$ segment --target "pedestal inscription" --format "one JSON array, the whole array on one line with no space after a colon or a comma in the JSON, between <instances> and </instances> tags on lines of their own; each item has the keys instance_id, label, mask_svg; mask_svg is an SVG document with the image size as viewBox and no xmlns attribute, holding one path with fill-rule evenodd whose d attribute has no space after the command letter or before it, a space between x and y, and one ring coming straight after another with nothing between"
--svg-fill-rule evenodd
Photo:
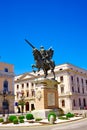
<instances>
[{"instance_id":1,"label":"pedestal inscription","mask_svg":"<svg viewBox=\"0 0 87 130\"><path fill-rule=\"evenodd\" d=\"M48 93L48 106L54 106L55 104L55 94L53 93Z\"/></svg>"}]
</instances>

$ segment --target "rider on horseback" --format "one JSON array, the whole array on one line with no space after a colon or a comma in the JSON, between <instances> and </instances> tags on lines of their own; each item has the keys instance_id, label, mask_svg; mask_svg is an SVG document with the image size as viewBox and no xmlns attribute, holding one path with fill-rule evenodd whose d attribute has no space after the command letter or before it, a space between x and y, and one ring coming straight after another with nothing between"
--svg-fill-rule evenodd
<instances>
[{"instance_id":1,"label":"rider on horseback","mask_svg":"<svg viewBox=\"0 0 87 130\"><path fill-rule=\"evenodd\" d=\"M40 48L40 50L39 50L33 46L30 42L25 39L25 40L33 49L33 53L34 59L36 64L34 64L33 63L32 68L37 68L39 72L41 68L42 69L43 69L45 76L44 77L46 78L48 74L48 72L46 71L51 70L52 74L53 72L54 78L55 80L55 71L54 73L55 64L53 60L52 59L53 54L54 52L52 48L50 48L47 50L46 51L42 45Z\"/></svg>"}]
</instances>

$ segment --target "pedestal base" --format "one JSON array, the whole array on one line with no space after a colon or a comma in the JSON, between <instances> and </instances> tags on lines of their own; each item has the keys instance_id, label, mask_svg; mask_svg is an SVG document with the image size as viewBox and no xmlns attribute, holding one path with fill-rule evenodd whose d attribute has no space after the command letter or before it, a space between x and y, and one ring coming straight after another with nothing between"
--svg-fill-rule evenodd
<instances>
[{"instance_id":1,"label":"pedestal base","mask_svg":"<svg viewBox=\"0 0 87 130\"><path fill-rule=\"evenodd\" d=\"M32 113L35 119L36 118L40 118L44 119L47 118L49 113L54 111L57 116L58 116L58 109L53 110L55 109L44 109L42 110L36 110L32 111Z\"/></svg>"}]
</instances>

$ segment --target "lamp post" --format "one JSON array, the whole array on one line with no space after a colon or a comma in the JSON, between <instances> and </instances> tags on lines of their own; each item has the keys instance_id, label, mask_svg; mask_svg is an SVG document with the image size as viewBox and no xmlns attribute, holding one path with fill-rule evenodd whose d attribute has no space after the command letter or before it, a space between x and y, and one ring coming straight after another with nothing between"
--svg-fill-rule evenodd
<instances>
[{"instance_id":1,"label":"lamp post","mask_svg":"<svg viewBox=\"0 0 87 130\"><path fill-rule=\"evenodd\" d=\"M3 98L2 103L2 113L4 117L6 113L6 109L7 111L8 116L9 114L9 104L8 99L5 98L10 95L11 95L11 91L8 91L4 90L0 92L0 94Z\"/></svg>"},{"instance_id":2,"label":"lamp post","mask_svg":"<svg viewBox=\"0 0 87 130\"><path fill-rule=\"evenodd\" d=\"M21 111L23 116L24 108L25 102L24 98L25 100L24 93L24 92L19 93L21 94L20 99L18 103L18 105L22 106L21 107Z\"/></svg>"}]
</instances>

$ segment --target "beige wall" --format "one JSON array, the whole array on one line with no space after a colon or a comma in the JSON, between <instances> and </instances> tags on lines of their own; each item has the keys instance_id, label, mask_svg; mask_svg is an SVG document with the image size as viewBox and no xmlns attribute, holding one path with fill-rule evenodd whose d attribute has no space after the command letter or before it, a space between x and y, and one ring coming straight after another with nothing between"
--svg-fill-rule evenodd
<instances>
[{"instance_id":1,"label":"beige wall","mask_svg":"<svg viewBox=\"0 0 87 130\"><path fill-rule=\"evenodd\" d=\"M9 105L9 112L12 113L14 112L14 66L10 64L0 62L0 94L1 92L0 99L1 99L0 102L0 112L3 113L2 107L2 103L4 99L3 94L4 82L7 81L8 83L8 92L6 92L5 99L8 101ZM9 69L8 70L8 72L5 72L5 68Z\"/></svg>"}]
</instances>

